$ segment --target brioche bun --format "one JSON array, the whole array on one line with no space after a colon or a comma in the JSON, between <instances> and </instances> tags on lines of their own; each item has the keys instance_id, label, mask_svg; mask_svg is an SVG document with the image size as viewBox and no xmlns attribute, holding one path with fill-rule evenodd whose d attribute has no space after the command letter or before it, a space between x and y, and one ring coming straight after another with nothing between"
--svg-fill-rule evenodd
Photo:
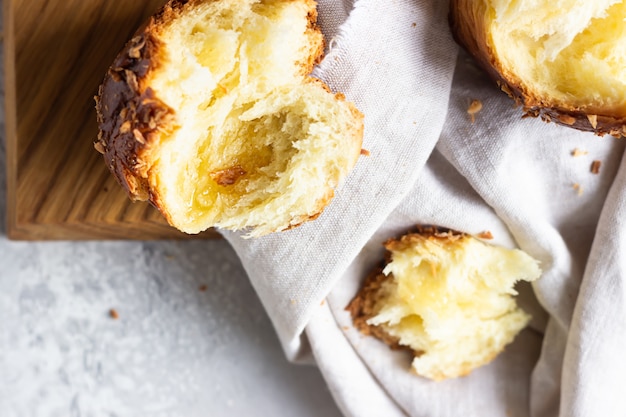
<instances>
[{"instance_id":1,"label":"brioche bun","mask_svg":"<svg viewBox=\"0 0 626 417\"><path fill-rule=\"evenodd\" d=\"M440 380L462 376L494 359L529 322L530 316L517 307L514 286L519 280L534 281L541 273L537 262L524 252L490 245L468 235L447 231L443 232L433 228L422 228L416 233L411 233L385 243L388 258L384 268L375 269L346 309L351 313L355 327L365 334L374 336L396 349L407 349L413 352L412 370L423 377Z\"/></svg>"},{"instance_id":2,"label":"brioche bun","mask_svg":"<svg viewBox=\"0 0 626 417\"><path fill-rule=\"evenodd\" d=\"M452 31L456 39L498 83L501 88L523 107L525 115L537 117L581 130L594 132L599 135L609 134L619 137L626 135L626 27L623 22L626 17L626 2L618 0L556 0L548 2L532 0L451 0L450 21Z\"/></svg>"},{"instance_id":3,"label":"brioche bun","mask_svg":"<svg viewBox=\"0 0 626 417\"><path fill-rule=\"evenodd\" d=\"M340 94L332 94L326 85L308 75L323 55L323 37L316 25L316 3L312 0L170 0L137 33L121 52L109 70L96 98L100 132L96 147L103 153L107 165L134 200L148 200L160 210L170 224L187 233L197 233L211 227L234 230L247 229L251 237L291 228L318 216L334 195L334 190L354 166L360 153L363 129L363 115Z\"/></svg>"}]
</instances>

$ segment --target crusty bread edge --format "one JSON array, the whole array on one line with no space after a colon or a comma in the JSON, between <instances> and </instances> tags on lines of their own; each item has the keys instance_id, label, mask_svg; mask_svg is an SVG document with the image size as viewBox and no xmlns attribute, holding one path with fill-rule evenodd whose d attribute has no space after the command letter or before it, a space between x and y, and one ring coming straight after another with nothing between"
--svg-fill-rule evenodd
<instances>
[{"instance_id":1,"label":"crusty bread edge","mask_svg":"<svg viewBox=\"0 0 626 417\"><path fill-rule=\"evenodd\" d=\"M503 91L513 99L515 103L523 108L523 117L538 117L547 122L552 122L579 130L592 132L599 136L607 134L617 137L626 136L626 115L622 116L615 114L605 113L591 114L583 109L576 107L553 102L531 90L514 74L504 68L487 41L488 35L485 25L486 9L483 1L472 0L450 0L449 23L454 39L464 48L489 75Z\"/></svg>"},{"instance_id":2,"label":"crusty bread edge","mask_svg":"<svg viewBox=\"0 0 626 417\"><path fill-rule=\"evenodd\" d=\"M174 19L186 2L174 0L167 3L140 28L117 56L104 78L96 98L96 108L99 130L96 148L103 153L106 164L132 200L149 200L159 208L158 199L151 191L147 173L150 167L145 165L145 161L150 159L145 153L160 137L161 131L171 130L175 119L175 111L157 98L152 90L144 87L152 72L165 62L160 42L157 35L161 26Z\"/></svg>"},{"instance_id":3,"label":"crusty bread edge","mask_svg":"<svg viewBox=\"0 0 626 417\"><path fill-rule=\"evenodd\" d=\"M350 314L355 328L365 336L373 336L386 344L393 349L411 349L405 346L399 344L399 338L390 335L383 327L370 324L366 322L378 314L374 300L383 283L393 279L393 275L384 275L382 268L378 267L371 271L360 290L345 308Z\"/></svg>"}]
</instances>

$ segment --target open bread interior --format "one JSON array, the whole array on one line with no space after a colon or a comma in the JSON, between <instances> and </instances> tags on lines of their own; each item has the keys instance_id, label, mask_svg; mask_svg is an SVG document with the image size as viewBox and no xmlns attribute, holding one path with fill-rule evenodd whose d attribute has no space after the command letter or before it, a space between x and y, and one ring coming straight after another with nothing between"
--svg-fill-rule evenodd
<instances>
[{"instance_id":1,"label":"open bread interior","mask_svg":"<svg viewBox=\"0 0 626 417\"><path fill-rule=\"evenodd\" d=\"M151 169L149 179L168 211L169 221L184 232L195 233L213 226L236 230L252 227L250 235L255 236L289 228L317 215L333 194L333 190L356 162L360 149L361 117L351 105L335 96L322 83L307 76L323 47L322 35L309 24L310 3L302 1L258 0L222 1L200 3L163 28L158 38L164 43L166 62L153 73L150 84L158 97L177 112L177 129L161 141L160 158Z\"/></svg>"},{"instance_id":2,"label":"open bread interior","mask_svg":"<svg viewBox=\"0 0 626 417\"><path fill-rule=\"evenodd\" d=\"M486 20L490 22L489 31L494 52L507 73L516 75L525 90L537 96L549 97L558 104L573 105L577 108L590 114L598 113L620 115L626 110L626 26L624 22L626 15L626 2L618 0L558 0L550 1L479 0L488 3Z\"/></svg>"},{"instance_id":3,"label":"open bread interior","mask_svg":"<svg viewBox=\"0 0 626 417\"><path fill-rule=\"evenodd\" d=\"M491 361L527 324L530 317L517 306L515 284L519 281L532 281L538 278L541 272L536 261L522 251L489 245L469 236L434 237L420 234L411 234L385 244L392 258L383 271L387 276L373 300L375 315L366 322L372 326L379 326L401 345L409 347L416 353L412 366L419 375L438 380L465 375L474 369Z\"/></svg>"}]
</instances>

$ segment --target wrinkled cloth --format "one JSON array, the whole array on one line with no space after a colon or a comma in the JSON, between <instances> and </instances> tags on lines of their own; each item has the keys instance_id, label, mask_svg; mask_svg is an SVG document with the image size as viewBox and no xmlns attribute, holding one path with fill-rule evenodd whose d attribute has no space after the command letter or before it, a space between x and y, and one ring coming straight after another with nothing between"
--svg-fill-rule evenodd
<instances>
[{"instance_id":1,"label":"wrinkled cloth","mask_svg":"<svg viewBox=\"0 0 626 417\"><path fill-rule=\"evenodd\" d=\"M626 169L622 163L625 142L607 136L603 138L522 116L522 112L453 41L447 22L447 1L429 0L319 0L319 22L328 42L328 54L314 73L334 90L343 92L365 115L364 148L368 150L319 218L296 229L256 239L244 239L240 233L223 232L237 252L276 329L288 359L296 361L314 358L339 406L346 416L564 416L626 416L624 388L626 336L626 230L621 223L626 209ZM410 372L410 357L356 331L345 309L370 270L383 259L383 241L410 231L418 224L432 224L472 234L491 231L494 244L522 249L539 261L544 274L536 283L519 286L519 303L534 319L493 362L462 378L433 383ZM480 100L483 106L473 119L467 112L472 100ZM593 161L602 161L598 175L589 168Z\"/></svg>"}]
</instances>

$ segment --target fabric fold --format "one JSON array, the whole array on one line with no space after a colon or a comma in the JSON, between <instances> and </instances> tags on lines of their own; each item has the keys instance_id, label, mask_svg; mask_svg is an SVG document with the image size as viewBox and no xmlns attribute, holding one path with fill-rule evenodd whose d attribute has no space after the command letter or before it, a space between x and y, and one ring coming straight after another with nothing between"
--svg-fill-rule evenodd
<instances>
[{"instance_id":1,"label":"fabric fold","mask_svg":"<svg viewBox=\"0 0 626 417\"><path fill-rule=\"evenodd\" d=\"M603 208L578 296L565 351L563 374L563 395L560 403L563 416L585 416L589 415L622 416L626 409L626 397L619 395L619 388L626 373L626 362L623 358L626 344L626 260L626 230L623 224L626 213L626 163L622 159L620 169L608 195Z\"/></svg>"}]
</instances>

